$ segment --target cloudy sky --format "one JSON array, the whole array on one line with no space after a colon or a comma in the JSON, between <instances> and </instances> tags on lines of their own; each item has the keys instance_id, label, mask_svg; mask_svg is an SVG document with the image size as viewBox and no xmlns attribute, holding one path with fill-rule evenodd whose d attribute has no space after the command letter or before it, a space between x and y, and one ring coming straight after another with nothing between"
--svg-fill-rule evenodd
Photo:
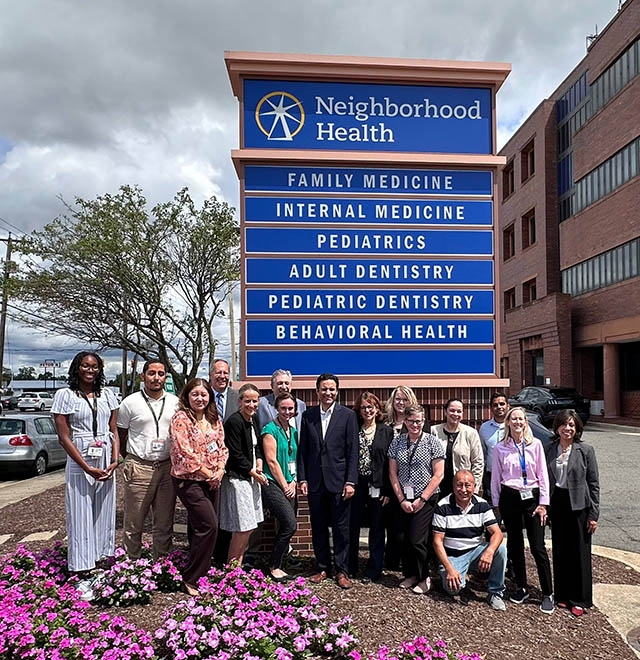
<instances>
[{"instance_id":1,"label":"cloudy sky","mask_svg":"<svg viewBox=\"0 0 640 660\"><path fill-rule=\"evenodd\" d=\"M167 200L186 184L197 201L213 195L238 205L238 185L228 152L238 146L237 108L224 66L223 51L235 50L498 61L512 62L513 71L498 95L498 131L500 147L540 101L551 93L585 53L585 37L604 27L617 11L619 0L391 0L321 0L265 2L245 0L167 0L88 2L73 0L0 0L0 237L9 231L19 236L42 227L61 212L59 196L72 200L75 195L91 198L127 183L140 185L151 203ZM4 364L15 368L51 357L68 361L78 344L36 334L33 329L9 325ZM230 346L226 337L218 353L229 356ZM109 371L120 371L115 355Z\"/></svg>"}]
</instances>

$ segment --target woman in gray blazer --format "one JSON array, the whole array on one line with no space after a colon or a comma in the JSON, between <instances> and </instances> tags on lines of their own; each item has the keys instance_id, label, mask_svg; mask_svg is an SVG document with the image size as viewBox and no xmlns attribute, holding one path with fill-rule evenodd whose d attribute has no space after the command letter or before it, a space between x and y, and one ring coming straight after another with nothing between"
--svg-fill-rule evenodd
<instances>
[{"instance_id":1,"label":"woman in gray blazer","mask_svg":"<svg viewBox=\"0 0 640 660\"><path fill-rule=\"evenodd\" d=\"M598 468L594 448L582 441L583 424L575 410L562 410L556 415L553 425L554 437L545 450L550 482L550 501L549 516L551 521L553 564L556 604L560 607L569 608L575 616L582 616L585 608L592 606L592 581L591 538L596 529L599 515L599 483Z\"/></svg>"}]
</instances>

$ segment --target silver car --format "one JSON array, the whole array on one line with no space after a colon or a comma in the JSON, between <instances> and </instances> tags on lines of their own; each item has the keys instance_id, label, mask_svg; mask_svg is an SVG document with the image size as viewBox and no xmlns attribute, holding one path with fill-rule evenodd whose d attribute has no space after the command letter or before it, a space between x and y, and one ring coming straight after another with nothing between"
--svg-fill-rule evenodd
<instances>
[{"instance_id":1,"label":"silver car","mask_svg":"<svg viewBox=\"0 0 640 660\"><path fill-rule=\"evenodd\" d=\"M38 410L42 411L51 409L53 402L53 398L51 394L47 392L24 392L17 401L17 406L20 411L24 411L28 409Z\"/></svg>"},{"instance_id":2,"label":"silver car","mask_svg":"<svg viewBox=\"0 0 640 660\"><path fill-rule=\"evenodd\" d=\"M0 417L0 470L5 471L11 470L28 471L35 475L44 474L48 467L64 464L66 460L66 453L59 443L53 419L49 416L16 414L9 416Z\"/></svg>"}]
</instances>

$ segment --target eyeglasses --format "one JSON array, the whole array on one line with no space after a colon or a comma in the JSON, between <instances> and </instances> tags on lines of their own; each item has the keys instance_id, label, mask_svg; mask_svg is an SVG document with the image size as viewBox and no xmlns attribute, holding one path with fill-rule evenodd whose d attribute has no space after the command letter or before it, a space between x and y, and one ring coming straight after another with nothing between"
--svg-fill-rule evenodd
<instances>
[{"instance_id":1,"label":"eyeglasses","mask_svg":"<svg viewBox=\"0 0 640 660\"><path fill-rule=\"evenodd\" d=\"M420 419L407 419L406 418L405 423L409 425L422 425L424 424L424 420Z\"/></svg>"}]
</instances>

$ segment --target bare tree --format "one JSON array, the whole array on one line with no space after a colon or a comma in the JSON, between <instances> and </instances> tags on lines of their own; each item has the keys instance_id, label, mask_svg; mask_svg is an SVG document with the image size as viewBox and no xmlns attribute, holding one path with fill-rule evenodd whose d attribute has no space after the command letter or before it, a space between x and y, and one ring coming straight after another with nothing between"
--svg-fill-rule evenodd
<instances>
[{"instance_id":1,"label":"bare tree","mask_svg":"<svg viewBox=\"0 0 640 660\"><path fill-rule=\"evenodd\" d=\"M66 212L44 228L21 241L16 249L26 255L20 272L12 281L13 295L21 301L22 310L13 316L32 326L34 316L41 328L106 348L125 348L147 359L154 355L167 363L178 387L195 375L206 353L215 353L214 320L224 314L222 306L231 282L239 276L239 232L231 206L212 197L197 209L186 188L180 191L172 201L156 205L150 210L139 187L122 186L116 195L105 194L91 201L76 197L74 205L63 202Z\"/></svg>"}]
</instances>

